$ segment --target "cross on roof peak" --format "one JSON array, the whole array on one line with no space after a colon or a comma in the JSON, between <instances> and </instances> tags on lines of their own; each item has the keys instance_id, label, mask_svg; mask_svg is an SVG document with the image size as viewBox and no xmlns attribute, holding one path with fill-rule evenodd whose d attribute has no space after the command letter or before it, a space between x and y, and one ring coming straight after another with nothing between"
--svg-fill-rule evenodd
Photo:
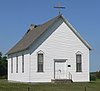
<instances>
[{"instance_id":1,"label":"cross on roof peak","mask_svg":"<svg viewBox=\"0 0 100 91\"><path fill-rule=\"evenodd\" d=\"M55 6L53 7L58 9L58 14L60 15L61 14L60 9L65 9L65 7L61 6L60 1L60 0L58 2L58 6Z\"/></svg>"}]
</instances>

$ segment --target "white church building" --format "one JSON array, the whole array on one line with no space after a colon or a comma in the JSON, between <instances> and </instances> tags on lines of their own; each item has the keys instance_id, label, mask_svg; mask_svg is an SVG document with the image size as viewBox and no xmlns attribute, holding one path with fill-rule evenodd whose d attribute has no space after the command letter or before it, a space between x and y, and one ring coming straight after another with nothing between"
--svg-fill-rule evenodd
<instances>
[{"instance_id":1,"label":"white church building","mask_svg":"<svg viewBox=\"0 0 100 91\"><path fill-rule=\"evenodd\" d=\"M91 47L80 35L70 23L65 19L63 15L58 15L58 16L54 18L39 26L32 24L30 28L25 34L22 38L14 47L9 50L7 54L8 56L8 81L25 82L51 82L57 80L70 80L74 82L88 82L90 81L89 72L89 61L90 61L89 57L89 53L92 48Z\"/></svg>"}]
</instances>

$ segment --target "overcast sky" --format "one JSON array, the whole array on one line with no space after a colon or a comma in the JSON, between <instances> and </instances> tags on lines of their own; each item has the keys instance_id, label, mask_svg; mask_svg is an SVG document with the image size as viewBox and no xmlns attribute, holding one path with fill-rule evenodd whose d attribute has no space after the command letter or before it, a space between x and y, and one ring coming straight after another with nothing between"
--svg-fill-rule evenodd
<instances>
[{"instance_id":1,"label":"overcast sky","mask_svg":"<svg viewBox=\"0 0 100 91\"><path fill-rule=\"evenodd\" d=\"M58 0L0 0L0 51L2 51L4 55L12 46L13 46L18 42L29 28L30 24L41 24L58 15L58 13L57 9L52 8L57 5L58 1ZM90 59L91 59L90 63L91 67L90 69L91 71L95 71L100 70L100 0L60 0L61 1L61 5L66 7L66 9L60 11L64 16L75 28L81 35L93 48L92 52L91 50L91 55Z\"/></svg>"}]
</instances>

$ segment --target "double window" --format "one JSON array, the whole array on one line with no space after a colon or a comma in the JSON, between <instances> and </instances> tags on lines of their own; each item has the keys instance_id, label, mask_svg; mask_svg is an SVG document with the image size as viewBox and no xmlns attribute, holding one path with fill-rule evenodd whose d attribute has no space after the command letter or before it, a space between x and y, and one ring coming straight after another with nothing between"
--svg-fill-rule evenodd
<instances>
[{"instance_id":1,"label":"double window","mask_svg":"<svg viewBox=\"0 0 100 91\"><path fill-rule=\"evenodd\" d=\"M80 54L76 54L76 72L82 72L82 55Z\"/></svg>"},{"instance_id":2,"label":"double window","mask_svg":"<svg viewBox=\"0 0 100 91\"><path fill-rule=\"evenodd\" d=\"M13 61L13 57L11 57L11 73L13 73L13 69L14 65L13 62L16 62L16 73L18 73L18 56L16 56L16 61ZM24 73L24 55L22 53L22 73Z\"/></svg>"},{"instance_id":3,"label":"double window","mask_svg":"<svg viewBox=\"0 0 100 91\"><path fill-rule=\"evenodd\" d=\"M38 65L37 70L39 72L43 72L43 61L44 57L43 59L43 53L38 53L37 56L37 63L38 63L37 67Z\"/></svg>"}]
</instances>

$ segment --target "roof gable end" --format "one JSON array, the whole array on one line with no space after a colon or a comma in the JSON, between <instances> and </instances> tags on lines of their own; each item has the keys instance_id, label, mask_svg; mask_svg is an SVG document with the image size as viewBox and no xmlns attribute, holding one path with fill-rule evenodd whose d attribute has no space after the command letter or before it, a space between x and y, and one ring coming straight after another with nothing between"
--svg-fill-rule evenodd
<instances>
[{"instance_id":1,"label":"roof gable end","mask_svg":"<svg viewBox=\"0 0 100 91\"><path fill-rule=\"evenodd\" d=\"M92 48L86 40L84 40L84 39L79 33L68 21L68 20L65 19L63 15L61 15L61 17L66 24L72 31L83 43L89 50L92 50Z\"/></svg>"}]
</instances>

